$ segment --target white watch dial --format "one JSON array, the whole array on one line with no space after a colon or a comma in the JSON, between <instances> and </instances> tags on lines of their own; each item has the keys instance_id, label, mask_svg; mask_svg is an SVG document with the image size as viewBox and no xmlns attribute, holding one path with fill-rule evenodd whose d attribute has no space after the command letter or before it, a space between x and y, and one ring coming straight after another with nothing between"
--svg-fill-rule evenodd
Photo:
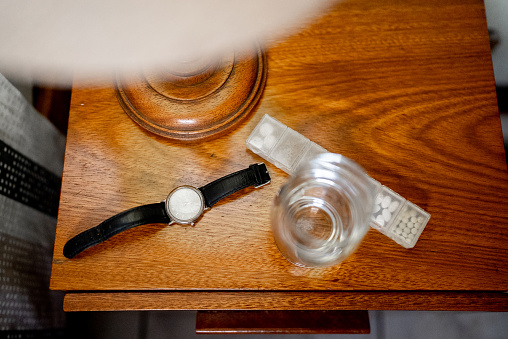
<instances>
[{"instance_id":1,"label":"white watch dial","mask_svg":"<svg viewBox=\"0 0 508 339\"><path fill-rule=\"evenodd\" d=\"M189 223L197 219L203 211L204 207L204 203L202 195L196 188L188 186L183 186L177 188L170 193L166 206L170 215L176 222L185 223Z\"/></svg>"}]
</instances>

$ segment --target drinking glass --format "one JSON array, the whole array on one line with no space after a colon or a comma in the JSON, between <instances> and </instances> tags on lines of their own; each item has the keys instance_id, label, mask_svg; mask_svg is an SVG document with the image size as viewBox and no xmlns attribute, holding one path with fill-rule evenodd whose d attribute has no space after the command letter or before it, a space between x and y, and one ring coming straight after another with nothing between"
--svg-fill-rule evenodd
<instances>
[{"instance_id":1,"label":"drinking glass","mask_svg":"<svg viewBox=\"0 0 508 339\"><path fill-rule=\"evenodd\" d=\"M374 182L366 173L363 168L352 160L339 154L323 153L300 165L296 171L281 188L275 198L271 212L271 220L273 235L279 250L286 259L296 265L310 267L329 266L337 264L343 261L357 249L368 230L372 215L376 190L376 186Z\"/></svg>"}]
</instances>

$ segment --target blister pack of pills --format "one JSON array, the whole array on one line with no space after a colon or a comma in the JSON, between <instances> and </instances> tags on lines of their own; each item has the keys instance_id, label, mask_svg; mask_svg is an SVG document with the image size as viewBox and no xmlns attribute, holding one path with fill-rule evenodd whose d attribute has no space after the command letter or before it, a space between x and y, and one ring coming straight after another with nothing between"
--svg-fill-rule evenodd
<instances>
[{"instance_id":1,"label":"blister pack of pills","mask_svg":"<svg viewBox=\"0 0 508 339\"><path fill-rule=\"evenodd\" d=\"M299 133L286 126L266 113L247 139L247 148L289 174L293 174L299 164L319 154L329 152L324 148L311 141ZM406 248L413 248L430 218L430 214L401 196L387 187L372 179L377 189L371 226L392 239L399 244Z\"/></svg>"},{"instance_id":2,"label":"blister pack of pills","mask_svg":"<svg viewBox=\"0 0 508 339\"><path fill-rule=\"evenodd\" d=\"M428 222L430 218L430 214L411 202L405 199L392 190L385 186L381 185L376 195L373 214L370 226L376 229L390 238L405 248L410 248L414 247L420 235Z\"/></svg>"},{"instance_id":3,"label":"blister pack of pills","mask_svg":"<svg viewBox=\"0 0 508 339\"><path fill-rule=\"evenodd\" d=\"M292 174L301 162L311 158L321 153L327 153L328 151L322 147L306 138L299 133L289 128L277 120L266 114L258 124L247 140L247 147L252 151L275 165L287 173Z\"/></svg>"}]
</instances>

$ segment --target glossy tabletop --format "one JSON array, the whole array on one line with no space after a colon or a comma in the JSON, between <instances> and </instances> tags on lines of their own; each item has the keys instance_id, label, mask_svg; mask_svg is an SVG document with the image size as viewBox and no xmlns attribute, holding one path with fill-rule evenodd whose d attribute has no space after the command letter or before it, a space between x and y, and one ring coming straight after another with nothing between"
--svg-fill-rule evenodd
<instances>
[{"instance_id":1,"label":"glossy tabletop","mask_svg":"<svg viewBox=\"0 0 508 339\"><path fill-rule=\"evenodd\" d=\"M482 0L343 1L305 29L267 50L268 76L263 96L254 111L233 131L214 139L190 143L175 142L144 131L125 114L111 87L73 89L61 198L50 288L68 291L65 301L66 310L161 309L473 309L506 310L508 303L508 266L508 178L484 10ZM432 216L415 247L407 250L372 228L357 251L341 265L328 268L312 269L293 266L280 255L272 239L268 213L274 196L288 175L267 162L273 182L259 189L250 188L226 198L204 214L194 227L147 225L128 230L70 260L61 254L65 242L75 235L128 208L163 200L174 187L185 184L198 187L263 159L247 150L244 141L266 112L327 149L358 161L373 178L429 212Z\"/></svg>"}]
</instances>

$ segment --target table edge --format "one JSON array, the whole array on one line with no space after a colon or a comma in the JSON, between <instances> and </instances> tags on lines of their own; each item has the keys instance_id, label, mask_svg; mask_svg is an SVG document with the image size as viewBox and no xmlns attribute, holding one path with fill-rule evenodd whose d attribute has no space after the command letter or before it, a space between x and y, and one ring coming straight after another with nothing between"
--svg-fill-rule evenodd
<instances>
[{"instance_id":1,"label":"table edge","mask_svg":"<svg viewBox=\"0 0 508 339\"><path fill-rule=\"evenodd\" d=\"M169 310L409 310L474 311L508 311L508 292L477 291L473 292L461 291L345 291L319 291L311 292L291 291L277 292L255 291L156 291L152 292L75 292L67 293L64 298L64 312L85 311Z\"/></svg>"}]
</instances>

